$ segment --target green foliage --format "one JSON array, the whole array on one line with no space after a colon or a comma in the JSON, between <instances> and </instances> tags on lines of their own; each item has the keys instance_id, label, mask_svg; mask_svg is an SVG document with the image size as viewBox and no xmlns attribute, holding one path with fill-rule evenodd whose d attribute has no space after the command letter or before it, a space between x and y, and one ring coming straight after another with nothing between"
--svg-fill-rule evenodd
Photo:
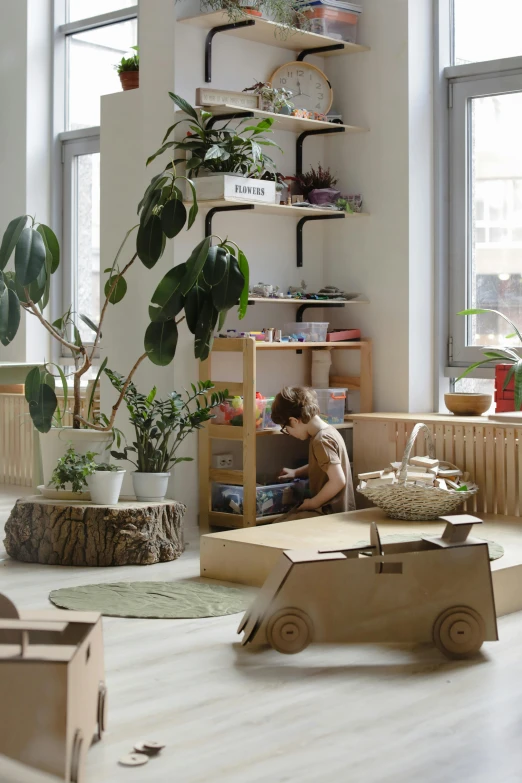
<instances>
[{"instance_id":1,"label":"green foliage","mask_svg":"<svg viewBox=\"0 0 522 783\"><path fill-rule=\"evenodd\" d=\"M116 465L111 464L107 463L95 463L95 472L117 472L121 469Z\"/></svg>"},{"instance_id":2,"label":"green foliage","mask_svg":"<svg viewBox=\"0 0 522 783\"><path fill-rule=\"evenodd\" d=\"M307 29L311 26L309 21L302 11L307 7L298 0L248 0L248 7L261 11L264 17L274 21L277 26L276 31L279 37L284 39L296 28ZM238 0L202 0L202 6L205 10L212 11L223 10L231 22L236 22L251 18Z\"/></svg>"},{"instance_id":3,"label":"green foliage","mask_svg":"<svg viewBox=\"0 0 522 783\"><path fill-rule=\"evenodd\" d=\"M520 411L522 407L522 358L515 350L509 347L500 347L493 350L489 347L482 351L486 359L472 364L461 374L457 380L461 380L471 372L480 366L491 364L493 362L512 365L507 375L504 385L504 390L514 376L514 394L515 410ZM522 344L522 334L512 321L504 315L498 311L491 309L472 308L461 311L456 314L466 316L483 314L489 312L495 314L505 320L511 327L514 332L507 337L517 337Z\"/></svg>"},{"instance_id":4,"label":"green foliage","mask_svg":"<svg viewBox=\"0 0 522 783\"><path fill-rule=\"evenodd\" d=\"M81 492L87 486L86 477L92 475L98 467L94 461L94 457L97 456L95 452L88 452L84 455L77 454L71 444L62 458L60 458L52 474L49 486L53 486L59 489L65 490L67 484L71 484L72 491L77 492Z\"/></svg>"},{"instance_id":5,"label":"green foliage","mask_svg":"<svg viewBox=\"0 0 522 783\"><path fill-rule=\"evenodd\" d=\"M305 198L307 198L310 192L315 189L327 189L337 184L337 180L331 172L329 168L323 169L321 165L319 165L316 171L312 166L309 172L304 173L297 178L298 184Z\"/></svg>"},{"instance_id":6,"label":"green foliage","mask_svg":"<svg viewBox=\"0 0 522 783\"><path fill-rule=\"evenodd\" d=\"M276 167L272 159L264 152L263 148L269 146L280 148L276 143L266 138L265 133L271 133L273 118L267 118L252 126L252 119L243 119L232 129L229 121L221 128L212 127L213 117L212 112L202 111L199 115L187 101L173 93L169 93L172 100L181 110L188 114L188 118L177 122L166 133L163 146L147 160L147 164L151 163L157 156L169 149L182 151L189 154L186 167L195 177L203 170L216 173L231 173L244 176L261 177L265 171L275 171ZM177 125L188 122L190 129L181 141L167 141Z\"/></svg>"},{"instance_id":7,"label":"green foliage","mask_svg":"<svg viewBox=\"0 0 522 783\"><path fill-rule=\"evenodd\" d=\"M211 381L191 385L192 392L185 391L185 399L175 390L164 400L157 399L155 386L147 396L137 391L136 386L131 382L125 391L124 398L135 433L136 440L121 452L111 451L113 458L131 461L139 472L154 473L168 472L172 466L183 461L190 461L190 458L177 457L176 453L187 436L202 427L204 423L213 418L212 409L226 400L227 392L212 393L209 401L207 395L213 388ZM125 378L119 374L107 369L106 373L116 390L121 393L125 383Z\"/></svg>"},{"instance_id":8,"label":"green foliage","mask_svg":"<svg viewBox=\"0 0 522 783\"><path fill-rule=\"evenodd\" d=\"M129 47L134 50L135 54L128 58L122 57L121 61L114 66L118 74L123 72L134 71L139 71L139 48L140 47L136 46Z\"/></svg>"}]
</instances>

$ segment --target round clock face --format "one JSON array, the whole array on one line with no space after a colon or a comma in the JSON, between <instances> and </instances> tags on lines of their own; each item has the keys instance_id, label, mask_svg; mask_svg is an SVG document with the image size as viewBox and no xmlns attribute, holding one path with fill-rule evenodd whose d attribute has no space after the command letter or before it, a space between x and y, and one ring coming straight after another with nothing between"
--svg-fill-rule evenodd
<instances>
[{"instance_id":1,"label":"round clock face","mask_svg":"<svg viewBox=\"0 0 522 783\"><path fill-rule=\"evenodd\" d=\"M290 99L296 108L323 114L327 113L331 107L333 100L333 91L327 78L321 70L308 63L296 61L287 63L276 70L271 78L271 85L276 88L284 88L292 92Z\"/></svg>"}]
</instances>

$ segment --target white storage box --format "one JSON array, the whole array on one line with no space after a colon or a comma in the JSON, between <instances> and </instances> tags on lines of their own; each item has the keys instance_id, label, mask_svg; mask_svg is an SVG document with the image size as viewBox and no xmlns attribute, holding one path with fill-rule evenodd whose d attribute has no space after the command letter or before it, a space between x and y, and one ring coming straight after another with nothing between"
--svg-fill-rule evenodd
<instances>
[{"instance_id":1,"label":"white storage box","mask_svg":"<svg viewBox=\"0 0 522 783\"><path fill-rule=\"evenodd\" d=\"M314 389L318 399L321 418L330 424L342 424L344 421L344 416L347 392L347 389Z\"/></svg>"},{"instance_id":2,"label":"white storage box","mask_svg":"<svg viewBox=\"0 0 522 783\"><path fill-rule=\"evenodd\" d=\"M256 515L260 517L285 513L299 502L299 496L294 488L293 482L260 486L256 487ZM243 515L243 505L244 487L216 483L212 484L212 511Z\"/></svg>"},{"instance_id":3,"label":"white storage box","mask_svg":"<svg viewBox=\"0 0 522 783\"><path fill-rule=\"evenodd\" d=\"M210 174L206 176L200 176L192 179L198 200L215 200L226 199L243 200L247 202L256 202L270 204L276 204L276 185L275 181L262 180L226 174ZM187 200L192 201L192 191L188 184L185 190Z\"/></svg>"},{"instance_id":4,"label":"white storage box","mask_svg":"<svg viewBox=\"0 0 522 783\"><path fill-rule=\"evenodd\" d=\"M326 342L327 333L329 322L293 322L284 325L283 336L294 336L299 339L304 338L303 342Z\"/></svg>"}]
</instances>

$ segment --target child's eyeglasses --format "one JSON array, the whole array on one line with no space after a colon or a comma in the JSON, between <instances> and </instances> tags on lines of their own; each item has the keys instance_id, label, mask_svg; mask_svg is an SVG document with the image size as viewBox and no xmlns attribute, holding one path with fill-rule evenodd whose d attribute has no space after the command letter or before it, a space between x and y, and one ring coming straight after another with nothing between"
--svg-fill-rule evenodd
<instances>
[{"instance_id":1,"label":"child's eyeglasses","mask_svg":"<svg viewBox=\"0 0 522 783\"><path fill-rule=\"evenodd\" d=\"M287 430L287 425L283 425L285 426L282 426L280 431L282 434L289 435L288 428Z\"/></svg>"}]
</instances>

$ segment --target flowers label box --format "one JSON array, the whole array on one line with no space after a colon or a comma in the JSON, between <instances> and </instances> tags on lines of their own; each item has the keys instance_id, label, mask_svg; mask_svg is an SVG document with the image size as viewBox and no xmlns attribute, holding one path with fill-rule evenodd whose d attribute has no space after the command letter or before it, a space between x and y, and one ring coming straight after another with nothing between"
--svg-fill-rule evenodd
<instances>
[{"instance_id":1,"label":"flowers label box","mask_svg":"<svg viewBox=\"0 0 522 783\"><path fill-rule=\"evenodd\" d=\"M224 174L216 174L208 176L194 178L193 180L198 200L208 200L231 199L270 204L276 204L276 181L269 181ZM190 201L192 197L190 188L187 188L187 195Z\"/></svg>"}]
</instances>

